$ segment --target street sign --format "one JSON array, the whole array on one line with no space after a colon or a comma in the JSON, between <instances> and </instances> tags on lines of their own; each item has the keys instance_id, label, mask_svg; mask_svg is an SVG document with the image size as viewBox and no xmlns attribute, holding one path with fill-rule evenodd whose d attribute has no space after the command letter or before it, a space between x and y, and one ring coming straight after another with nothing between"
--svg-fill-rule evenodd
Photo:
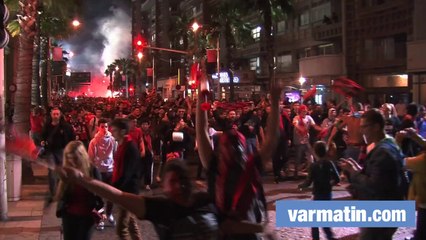
<instances>
[{"instance_id":1,"label":"street sign","mask_svg":"<svg viewBox=\"0 0 426 240\"><path fill-rule=\"evenodd\" d=\"M71 72L71 76L70 77L72 84L79 85L90 85L91 83L91 73L89 72Z\"/></svg>"}]
</instances>

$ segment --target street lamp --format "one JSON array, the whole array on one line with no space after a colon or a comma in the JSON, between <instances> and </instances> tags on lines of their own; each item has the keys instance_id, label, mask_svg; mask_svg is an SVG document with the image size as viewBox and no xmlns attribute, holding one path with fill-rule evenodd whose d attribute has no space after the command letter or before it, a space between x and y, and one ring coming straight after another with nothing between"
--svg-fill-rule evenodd
<instances>
[{"instance_id":1,"label":"street lamp","mask_svg":"<svg viewBox=\"0 0 426 240\"><path fill-rule=\"evenodd\" d=\"M301 76L299 79L299 82L302 88L303 84L307 81L306 80L305 78Z\"/></svg>"},{"instance_id":2,"label":"street lamp","mask_svg":"<svg viewBox=\"0 0 426 240\"><path fill-rule=\"evenodd\" d=\"M193 32L194 32L194 33L198 31L198 30L201 26L196 22L194 22L191 27Z\"/></svg>"},{"instance_id":3,"label":"street lamp","mask_svg":"<svg viewBox=\"0 0 426 240\"><path fill-rule=\"evenodd\" d=\"M81 24L79 20L75 19L72 21L72 24L75 29L76 28L80 26Z\"/></svg>"}]
</instances>

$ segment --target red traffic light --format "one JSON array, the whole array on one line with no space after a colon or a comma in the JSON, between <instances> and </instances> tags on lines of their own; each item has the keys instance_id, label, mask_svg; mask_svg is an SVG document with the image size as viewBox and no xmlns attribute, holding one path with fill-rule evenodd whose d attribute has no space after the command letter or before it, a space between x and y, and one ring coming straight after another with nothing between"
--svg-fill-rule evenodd
<instances>
[{"instance_id":1,"label":"red traffic light","mask_svg":"<svg viewBox=\"0 0 426 240\"><path fill-rule=\"evenodd\" d=\"M146 40L140 35L136 35L138 36L135 36L133 40L133 44L137 50L143 50L143 48L146 44Z\"/></svg>"}]
</instances>

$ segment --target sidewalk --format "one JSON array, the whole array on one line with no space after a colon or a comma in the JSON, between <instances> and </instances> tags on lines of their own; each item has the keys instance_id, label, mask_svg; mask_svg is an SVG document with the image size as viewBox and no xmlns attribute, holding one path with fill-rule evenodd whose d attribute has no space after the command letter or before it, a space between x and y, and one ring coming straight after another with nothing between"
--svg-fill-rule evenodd
<instances>
[{"instance_id":1,"label":"sidewalk","mask_svg":"<svg viewBox=\"0 0 426 240\"><path fill-rule=\"evenodd\" d=\"M9 202L9 217L8 221L0 222L0 240L57 240L61 239L60 225L61 221L55 215L56 203L46 204L45 200L48 193L47 180L47 170L42 169L35 167L34 171L36 176L35 184L27 185L23 185L21 201L15 202ZM302 180L294 181L288 181L277 184L273 183L272 177L264 177L264 185L268 206L268 212L270 220L274 225L275 219L275 201L287 199L310 199L311 195L309 191L300 192L296 187ZM280 239L299 240L311 239L310 228L277 228L277 233ZM355 240L358 233L358 228L332 228L338 239L347 240ZM118 239L113 227L107 224L105 230L101 231L95 231L92 238L94 240L113 240ZM140 221L140 229L144 240L153 240L158 239L151 223L144 221ZM346 199L350 197L344 186L334 187L333 195L335 199ZM411 235L413 228L400 228L393 239L402 240L406 237ZM153 190L148 195L158 194L159 190ZM321 239L325 239L323 235Z\"/></svg>"},{"instance_id":2,"label":"sidewalk","mask_svg":"<svg viewBox=\"0 0 426 240\"><path fill-rule=\"evenodd\" d=\"M21 201L12 202L8 202L8 220L3 222L0 221L0 240L12 239L17 240L38 240L40 233L42 220L45 213L44 212L45 200L48 189L46 180L47 170L41 167L34 167L34 171L35 179L34 184L22 186L21 197Z\"/></svg>"}]
</instances>

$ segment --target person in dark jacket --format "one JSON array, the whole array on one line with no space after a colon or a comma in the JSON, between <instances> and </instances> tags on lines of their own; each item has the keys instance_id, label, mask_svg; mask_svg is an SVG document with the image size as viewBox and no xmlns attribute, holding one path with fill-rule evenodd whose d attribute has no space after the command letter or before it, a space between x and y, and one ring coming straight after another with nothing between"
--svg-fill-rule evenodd
<instances>
[{"instance_id":1,"label":"person in dark jacket","mask_svg":"<svg viewBox=\"0 0 426 240\"><path fill-rule=\"evenodd\" d=\"M112 181L112 185L123 192L138 194L140 185L141 161L140 162L141 157L137 146L128 134L129 132L129 124L127 119L123 119L117 118L111 122L111 133L118 143L118 147L115 155L114 156L114 163ZM116 227L117 235L122 239L142 239L135 216L125 209L119 206Z\"/></svg>"},{"instance_id":2,"label":"person in dark jacket","mask_svg":"<svg viewBox=\"0 0 426 240\"><path fill-rule=\"evenodd\" d=\"M396 144L393 138L386 137L385 130L385 120L379 109L372 109L362 114L360 125L360 130L367 144L367 155L363 169L352 159L348 159L342 160L340 166L346 173L351 184L351 191L357 199L366 200L402 200L404 196L402 183L406 182L403 178L403 159L401 151ZM361 228L360 233L360 240L367 240L378 239L383 240L391 240L394 233L396 232L397 228Z\"/></svg>"},{"instance_id":3,"label":"person in dark jacket","mask_svg":"<svg viewBox=\"0 0 426 240\"><path fill-rule=\"evenodd\" d=\"M340 178L336 168L331 160L327 159L328 151L326 143L322 141L318 141L313 146L315 158L318 160L311 165L307 179L303 183L298 186L301 189L308 187L313 183L313 187L312 191L314 200L332 200L332 186L340 182ZM331 228L325 227L323 229L326 235L328 240L335 239L331 230ZM319 228L312 228L312 238L315 240L319 240Z\"/></svg>"},{"instance_id":4,"label":"person in dark jacket","mask_svg":"<svg viewBox=\"0 0 426 240\"><path fill-rule=\"evenodd\" d=\"M282 109L282 113L280 116L279 128L280 130L280 139L279 139L277 148L272 158L273 162L274 182L278 184L282 179L281 172L288 159L288 148L290 143L291 127L291 123L290 118L286 111Z\"/></svg>"},{"instance_id":5,"label":"person in dark jacket","mask_svg":"<svg viewBox=\"0 0 426 240\"><path fill-rule=\"evenodd\" d=\"M52 163L56 166L61 166L62 164L63 151L65 147L70 141L75 140L75 135L72 126L65 121L62 116L60 109L56 107L52 108L50 113L51 119L45 123L42 132L40 145L45 149L43 155L48 157ZM49 187L51 198L55 197L55 193L57 182L57 178L53 171L49 168L48 173Z\"/></svg>"}]
</instances>

